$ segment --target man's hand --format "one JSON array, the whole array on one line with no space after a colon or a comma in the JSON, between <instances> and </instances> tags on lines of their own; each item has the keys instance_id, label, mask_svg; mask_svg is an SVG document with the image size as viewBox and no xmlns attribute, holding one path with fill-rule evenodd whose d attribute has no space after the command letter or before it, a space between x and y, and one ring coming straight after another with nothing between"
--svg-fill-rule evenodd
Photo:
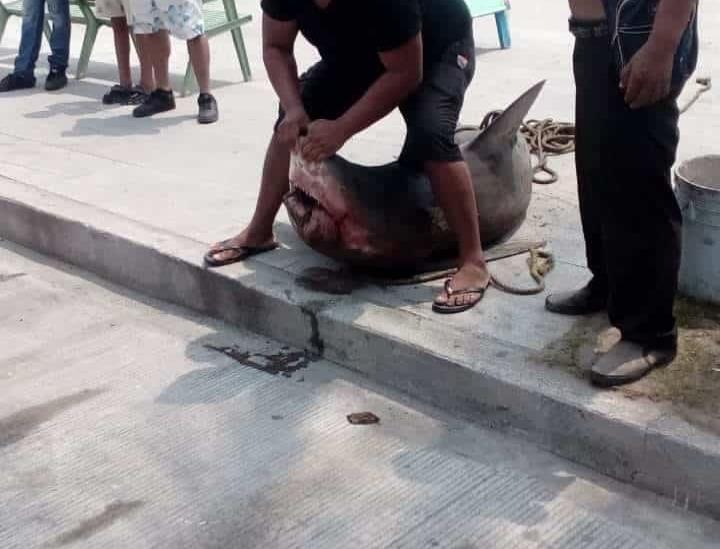
<instances>
[{"instance_id":1,"label":"man's hand","mask_svg":"<svg viewBox=\"0 0 720 549\"><path fill-rule=\"evenodd\" d=\"M670 92L674 57L682 36L695 13L698 0L660 0L656 14L652 33L648 41L630 61L623 71L621 77L621 86L625 91L625 101L633 109L641 108L650 105L667 97Z\"/></svg>"},{"instance_id":2,"label":"man's hand","mask_svg":"<svg viewBox=\"0 0 720 549\"><path fill-rule=\"evenodd\" d=\"M643 108L658 102L667 97L670 92L673 66L675 52L673 48L659 44L651 38L631 59L621 72L621 87L625 92L625 101L633 109Z\"/></svg>"},{"instance_id":3,"label":"man's hand","mask_svg":"<svg viewBox=\"0 0 720 549\"><path fill-rule=\"evenodd\" d=\"M315 162L324 160L335 154L344 144L350 136L344 130L341 124L337 121L322 120L318 120L311 123L308 128L307 136L300 139L300 150L303 158L308 161Z\"/></svg>"},{"instance_id":4,"label":"man's hand","mask_svg":"<svg viewBox=\"0 0 720 549\"><path fill-rule=\"evenodd\" d=\"M298 139L303 131L309 126L310 120L302 106L295 109L291 109L286 112L284 117L277 129L277 136L281 144L289 148L293 148L297 143Z\"/></svg>"}]
</instances>

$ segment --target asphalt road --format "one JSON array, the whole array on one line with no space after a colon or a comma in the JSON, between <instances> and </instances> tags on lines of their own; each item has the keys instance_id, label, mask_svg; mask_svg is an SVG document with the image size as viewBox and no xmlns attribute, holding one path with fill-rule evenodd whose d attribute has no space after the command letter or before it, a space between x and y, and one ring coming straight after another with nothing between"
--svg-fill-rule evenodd
<instances>
[{"instance_id":1,"label":"asphalt road","mask_svg":"<svg viewBox=\"0 0 720 549\"><path fill-rule=\"evenodd\" d=\"M630 489L546 453L511 434L483 430L375 386L340 367L260 337L133 294L5 242L0 242L0 548L63 547L134 548L426 548L718 548L719 524L683 511L682 502L670 502ZM371 411L381 422L371 425L351 425L348 414Z\"/></svg>"}]
</instances>

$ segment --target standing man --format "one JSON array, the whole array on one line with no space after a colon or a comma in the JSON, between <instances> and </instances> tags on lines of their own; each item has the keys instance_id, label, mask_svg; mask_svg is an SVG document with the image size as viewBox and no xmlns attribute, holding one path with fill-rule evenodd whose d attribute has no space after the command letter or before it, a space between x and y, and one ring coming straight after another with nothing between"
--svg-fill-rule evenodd
<instances>
[{"instance_id":1,"label":"standing man","mask_svg":"<svg viewBox=\"0 0 720 549\"><path fill-rule=\"evenodd\" d=\"M191 63L200 89L198 100L199 113L198 122L204 124L212 123L218 121L218 107L215 99L210 92L210 53L208 40L205 34L202 6L202 0L130 0L131 24L142 56L146 56L152 65L155 88L140 106L134 109L133 116L140 118L150 116L175 109L175 98L169 80L170 34L178 39L186 41Z\"/></svg>"},{"instance_id":2,"label":"standing man","mask_svg":"<svg viewBox=\"0 0 720 549\"><path fill-rule=\"evenodd\" d=\"M45 13L45 0L24 0L20 45L13 72L0 81L0 92L7 92L17 90L34 88L36 81L34 72L42 41ZM48 9L52 25L50 40L51 54L48 58L50 70L45 83L45 90L54 91L64 88L67 84L66 70L68 65L71 25L68 0L47 0Z\"/></svg>"},{"instance_id":3,"label":"standing man","mask_svg":"<svg viewBox=\"0 0 720 549\"><path fill-rule=\"evenodd\" d=\"M258 203L251 224L235 237L213 246L205 258L207 264L216 268L277 247L273 234L273 223L289 184L288 178L290 150L297 145L305 159L318 162L335 154L349 138L365 129L399 107L407 125L407 137L400 161L429 174L435 195L459 240L460 268L432 305L437 313L457 313L471 308L482 299L490 280L481 246L476 204L469 171L453 138L466 90L474 75L475 61L472 20L464 0L262 0L264 61L281 105L280 116L266 156ZM318 49L321 60L299 79L293 49L299 32Z\"/></svg>"},{"instance_id":4,"label":"standing man","mask_svg":"<svg viewBox=\"0 0 720 549\"><path fill-rule=\"evenodd\" d=\"M607 387L636 381L655 368L671 364L677 353L677 331L673 308L677 289L681 247L681 213L671 186L671 168L674 163L679 139L677 98L696 65L698 50L697 25L697 0L570 0L571 12L570 29L576 37L574 64L576 87L576 160L580 207L591 281L578 291L548 296L546 309L560 314L581 315L607 310L611 324L622 332L622 340L596 362L590 376L595 384Z\"/></svg>"}]
</instances>

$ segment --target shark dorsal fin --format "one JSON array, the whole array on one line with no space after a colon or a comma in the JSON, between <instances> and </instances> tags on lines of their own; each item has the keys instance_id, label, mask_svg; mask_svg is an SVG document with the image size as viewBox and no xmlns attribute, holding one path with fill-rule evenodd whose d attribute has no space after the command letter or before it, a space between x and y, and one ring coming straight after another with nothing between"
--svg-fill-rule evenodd
<instances>
[{"instance_id":1,"label":"shark dorsal fin","mask_svg":"<svg viewBox=\"0 0 720 549\"><path fill-rule=\"evenodd\" d=\"M471 142L467 145L469 149L484 149L491 143L499 143L513 139L516 135L526 117L539 95L545 84L544 79L526 91L505 110L483 131Z\"/></svg>"}]
</instances>

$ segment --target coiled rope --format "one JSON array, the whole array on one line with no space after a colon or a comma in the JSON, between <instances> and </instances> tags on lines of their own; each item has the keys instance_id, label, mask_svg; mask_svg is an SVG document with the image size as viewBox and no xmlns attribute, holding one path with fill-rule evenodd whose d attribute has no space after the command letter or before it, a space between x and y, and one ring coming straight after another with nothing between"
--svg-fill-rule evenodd
<instances>
[{"instance_id":1,"label":"coiled rope","mask_svg":"<svg viewBox=\"0 0 720 549\"><path fill-rule=\"evenodd\" d=\"M575 151L575 128L574 124L556 121L550 118L541 120L530 119L522 123L520 130L530 149L531 154L537 157L537 163L533 168L533 182L539 184L551 184L557 182L559 178L557 172L548 166L548 157L571 153ZM479 129L484 130L501 115L502 111L496 110L488 113L484 118Z\"/></svg>"}]
</instances>

